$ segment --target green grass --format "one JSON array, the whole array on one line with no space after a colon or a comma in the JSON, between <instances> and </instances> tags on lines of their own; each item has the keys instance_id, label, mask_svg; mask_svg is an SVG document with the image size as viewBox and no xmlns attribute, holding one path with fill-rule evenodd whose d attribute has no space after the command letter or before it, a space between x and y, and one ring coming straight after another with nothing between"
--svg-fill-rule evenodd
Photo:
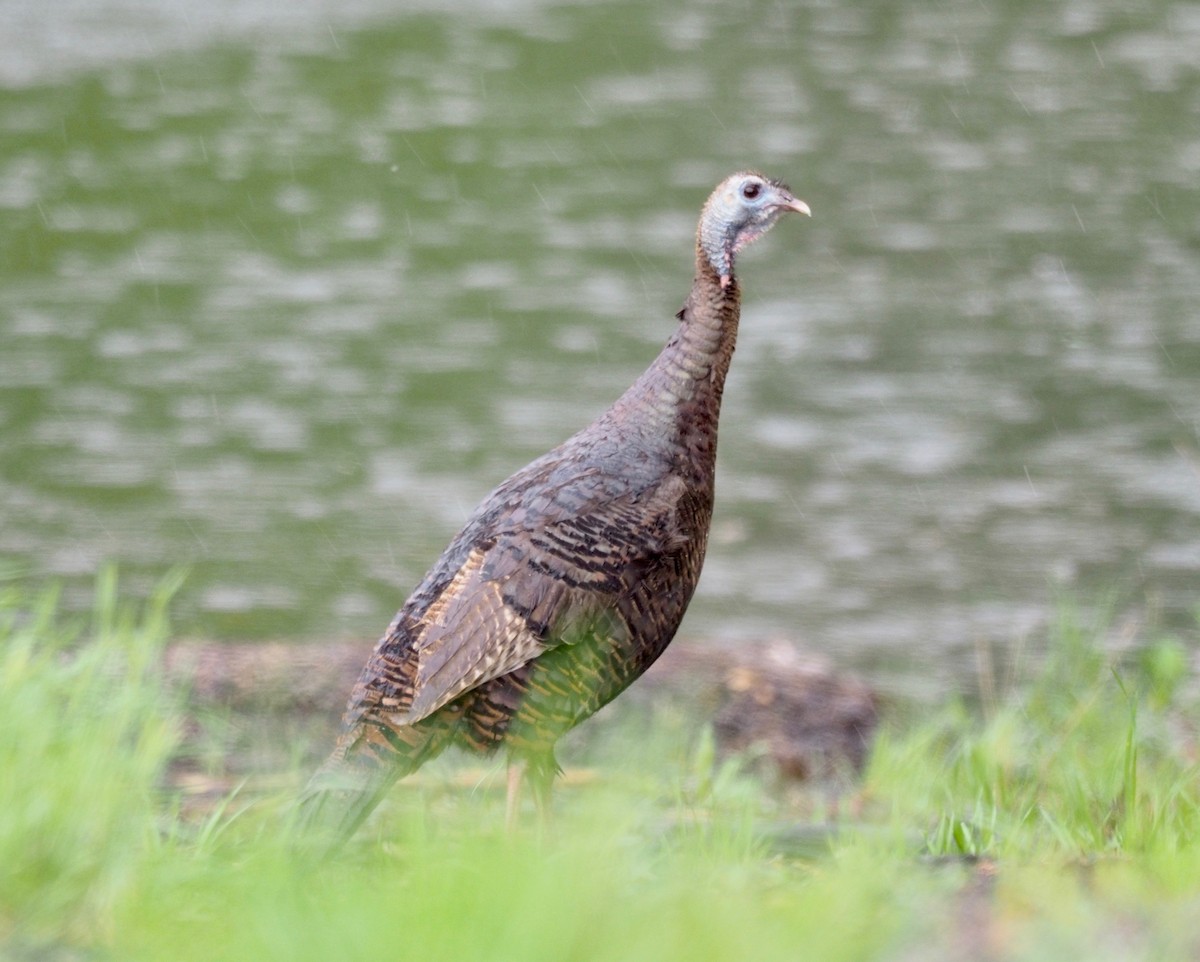
<instances>
[{"instance_id":1,"label":"green grass","mask_svg":"<svg viewBox=\"0 0 1200 962\"><path fill-rule=\"evenodd\" d=\"M1193 959L1200 951L1200 784L1187 642L1141 638L1135 655L1116 660L1104 647L1105 624L1088 625L1068 606L1045 640L1042 665L977 711L958 701L886 726L857 794L841 804L842 821L805 859L783 854L780 838L806 818L729 761L719 759L696 721L665 710L652 725L605 720L588 752L599 776L558 792L556 821L543 832L531 823L515 835L504 832L499 770L466 784L450 763L401 788L345 852L318 864L298 856L287 842L288 795L235 794L202 815L183 816L164 775L180 751L184 707L157 675L173 576L138 610L118 602L114 577L104 574L90 623L63 623L52 591L36 596L13 582L0 595L0 959L262 959L579 960L1014 959Z\"/></svg>"},{"instance_id":2,"label":"green grass","mask_svg":"<svg viewBox=\"0 0 1200 962\"><path fill-rule=\"evenodd\" d=\"M1183 677L1180 642L1166 637L1148 645L1139 658L1120 663L1103 649L1104 625L1083 626L1077 611L1065 606L1053 631L1044 663L1027 686L1013 691L980 718L956 703L907 732L885 735L874 755L871 786L891 801L895 817L907 823L935 822L929 848L936 853L1029 858L1046 852L1076 858L1180 852L1200 840L1200 780L1195 762L1200 716L1179 692Z\"/></svg>"}]
</instances>

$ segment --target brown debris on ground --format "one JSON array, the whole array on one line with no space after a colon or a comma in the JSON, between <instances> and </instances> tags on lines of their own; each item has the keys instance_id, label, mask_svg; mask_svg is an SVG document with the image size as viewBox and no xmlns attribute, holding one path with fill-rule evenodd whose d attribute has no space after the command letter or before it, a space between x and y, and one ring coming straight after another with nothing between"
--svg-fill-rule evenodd
<instances>
[{"instance_id":1,"label":"brown debris on ground","mask_svg":"<svg viewBox=\"0 0 1200 962\"><path fill-rule=\"evenodd\" d=\"M645 678L653 684L688 684L714 702L712 720L718 745L726 752L762 751L783 779L802 781L826 781L862 771L878 720L878 697L863 681L847 673L835 671L830 662L783 641L738 645L680 645L669 650Z\"/></svg>"},{"instance_id":2,"label":"brown debris on ground","mask_svg":"<svg viewBox=\"0 0 1200 962\"><path fill-rule=\"evenodd\" d=\"M694 642L675 643L620 701L645 704L665 697L686 700L703 719L712 723L719 749L726 752L759 752L782 779L827 781L860 771L865 760L878 719L878 697L865 683L850 675L835 671L827 660L803 652L785 641L717 645ZM356 643L232 643L178 642L165 653L168 678L186 688L195 707L217 707L239 716L281 715L302 720L321 738L323 728L331 739L349 691L369 653L369 646Z\"/></svg>"}]
</instances>

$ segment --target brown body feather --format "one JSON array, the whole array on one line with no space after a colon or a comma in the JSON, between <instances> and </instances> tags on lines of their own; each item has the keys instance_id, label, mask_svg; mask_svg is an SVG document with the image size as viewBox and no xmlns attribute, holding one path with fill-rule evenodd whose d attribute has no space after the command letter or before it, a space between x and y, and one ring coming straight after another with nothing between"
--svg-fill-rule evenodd
<instances>
[{"instance_id":1,"label":"brown body feather","mask_svg":"<svg viewBox=\"0 0 1200 962\"><path fill-rule=\"evenodd\" d=\"M676 331L650 368L595 422L508 479L484 500L401 609L372 653L351 695L338 745L306 790L307 819L344 836L352 832L390 784L453 744L483 753L504 746L511 757L525 763L537 789L545 791L556 770L552 748L559 737L614 698L649 667L672 639L694 592L703 562L712 510L718 417L722 393L736 338L740 295L736 279L719 273L698 241L696 277Z\"/></svg>"}]
</instances>

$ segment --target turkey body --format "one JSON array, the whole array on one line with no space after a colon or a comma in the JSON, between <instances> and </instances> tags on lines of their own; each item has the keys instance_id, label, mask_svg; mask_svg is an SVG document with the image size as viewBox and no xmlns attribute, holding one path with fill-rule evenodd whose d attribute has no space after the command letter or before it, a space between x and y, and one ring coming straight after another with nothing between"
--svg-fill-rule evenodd
<instances>
[{"instance_id":1,"label":"turkey body","mask_svg":"<svg viewBox=\"0 0 1200 962\"><path fill-rule=\"evenodd\" d=\"M452 744L485 754L502 747L524 770L543 801L557 768L553 752L557 739L618 695L656 660L676 632L699 580L713 507L717 428L723 389L736 339L741 294L732 270L734 253L769 228L784 210L809 212L782 184L750 172L728 177L706 203L697 237L696 277L674 333L650 368L596 421L506 480L485 498L397 614L366 664L351 694L337 747L310 782L303 800L305 821L344 838L354 830L396 778L408 774Z\"/></svg>"}]
</instances>

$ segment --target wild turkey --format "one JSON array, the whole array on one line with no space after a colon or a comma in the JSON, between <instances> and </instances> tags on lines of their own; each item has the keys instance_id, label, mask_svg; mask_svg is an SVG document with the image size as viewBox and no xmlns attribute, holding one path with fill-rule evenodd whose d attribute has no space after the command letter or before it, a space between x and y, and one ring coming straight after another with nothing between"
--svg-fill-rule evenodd
<instances>
[{"instance_id":1,"label":"wild turkey","mask_svg":"<svg viewBox=\"0 0 1200 962\"><path fill-rule=\"evenodd\" d=\"M558 738L618 695L656 660L675 634L696 586L705 552L713 504L718 415L739 321L740 290L734 272L734 256L787 212L811 213L783 184L750 171L726 177L703 206L697 234L695 280L679 317L680 325L651 366L592 424L513 475L484 499L398 613L373 652L352 692L336 748L304 790L301 823L343 840L353 832L396 779L412 772L452 744L485 754L503 746L509 755L508 818L514 819L523 774L542 808L557 770L553 749Z\"/></svg>"}]
</instances>

